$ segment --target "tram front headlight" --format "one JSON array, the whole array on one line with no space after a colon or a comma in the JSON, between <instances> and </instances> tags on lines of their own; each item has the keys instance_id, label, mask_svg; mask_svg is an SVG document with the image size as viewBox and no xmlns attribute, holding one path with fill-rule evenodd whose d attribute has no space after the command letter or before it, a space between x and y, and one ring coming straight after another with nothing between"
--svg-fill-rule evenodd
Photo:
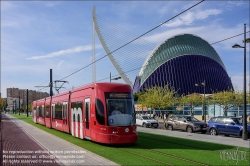
<instances>
[{"instance_id":1,"label":"tram front headlight","mask_svg":"<svg viewBox=\"0 0 250 166\"><path fill-rule=\"evenodd\" d=\"M114 127L112 131L113 134L117 134L118 132Z\"/></svg>"}]
</instances>

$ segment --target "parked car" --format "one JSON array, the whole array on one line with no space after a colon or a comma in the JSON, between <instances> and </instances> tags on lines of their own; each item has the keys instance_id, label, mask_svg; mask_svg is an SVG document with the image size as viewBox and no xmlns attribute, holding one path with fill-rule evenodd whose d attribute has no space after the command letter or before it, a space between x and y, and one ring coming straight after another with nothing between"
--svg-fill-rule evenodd
<instances>
[{"instance_id":1,"label":"parked car","mask_svg":"<svg viewBox=\"0 0 250 166\"><path fill-rule=\"evenodd\" d=\"M136 119L136 125L138 125L144 127L151 127L158 128L159 124L157 120L156 120L151 117L144 115L142 116L137 116Z\"/></svg>"},{"instance_id":2,"label":"parked car","mask_svg":"<svg viewBox=\"0 0 250 166\"><path fill-rule=\"evenodd\" d=\"M209 130L210 135L214 135L223 134L226 136L233 135L242 136L243 126L242 124L243 120L241 117L225 117L221 116L219 117L215 117L211 118L208 122ZM248 122L247 126L248 134L248 138L250 135L250 125Z\"/></svg>"},{"instance_id":3,"label":"parked car","mask_svg":"<svg viewBox=\"0 0 250 166\"><path fill-rule=\"evenodd\" d=\"M206 133L208 128L206 123L200 121L192 116L182 116L172 115L167 122L167 127L169 130L173 130L177 129L189 132L200 132L204 134Z\"/></svg>"}]
</instances>

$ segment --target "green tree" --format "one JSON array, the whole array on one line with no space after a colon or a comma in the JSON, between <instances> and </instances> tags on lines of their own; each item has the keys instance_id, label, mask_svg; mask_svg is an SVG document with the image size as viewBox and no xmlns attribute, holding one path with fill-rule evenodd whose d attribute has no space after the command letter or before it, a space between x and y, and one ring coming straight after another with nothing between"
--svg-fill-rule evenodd
<instances>
[{"instance_id":1,"label":"green tree","mask_svg":"<svg viewBox=\"0 0 250 166\"><path fill-rule=\"evenodd\" d=\"M180 99L180 103L183 105L189 105L190 107L190 115L194 115L193 114L194 107L198 106L202 104L204 99L201 95L194 93L193 94L185 95L187 96L182 95L182 97Z\"/></svg>"},{"instance_id":2,"label":"green tree","mask_svg":"<svg viewBox=\"0 0 250 166\"><path fill-rule=\"evenodd\" d=\"M157 93L156 89L157 89L161 87L151 87L153 88L148 88L144 91L146 92L142 94L139 98L138 102L144 106L152 108L151 109L151 110L157 108L161 108L158 106L160 106L159 102L159 98L157 97Z\"/></svg>"},{"instance_id":3,"label":"green tree","mask_svg":"<svg viewBox=\"0 0 250 166\"><path fill-rule=\"evenodd\" d=\"M138 101L138 99L139 99L142 94L143 96L143 93L142 92L138 92L140 93L133 94L134 98L134 101Z\"/></svg>"},{"instance_id":4,"label":"green tree","mask_svg":"<svg viewBox=\"0 0 250 166\"><path fill-rule=\"evenodd\" d=\"M143 106L148 106L146 99L147 100L146 94L144 93L138 96L138 103L142 105L142 109L143 111Z\"/></svg>"},{"instance_id":5,"label":"green tree","mask_svg":"<svg viewBox=\"0 0 250 166\"><path fill-rule=\"evenodd\" d=\"M4 108L5 104L5 99L4 98L0 98L0 110L2 110Z\"/></svg>"},{"instance_id":6,"label":"green tree","mask_svg":"<svg viewBox=\"0 0 250 166\"><path fill-rule=\"evenodd\" d=\"M235 95L234 91L232 90L226 90L228 91L223 91L215 93L212 97L223 109L223 112L224 116L227 116L227 110L232 107L238 104L235 103L239 102L240 99L239 96Z\"/></svg>"},{"instance_id":7,"label":"green tree","mask_svg":"<svg viewBox=\"0 0 250 166\"><path fill-rule=\"evenodd\" d=\"M21 108L22 110L27 111L27 105L23 104L22 103ZM32 111L32 104L28 104L28 110L29 112Z\"/></svg>"},{"instance_id":8,"label":"green tree","mask_svg":"<svg viewBox=\"0 0 250 166\"><path fill-rule=\"evenodd\" d=\"M139 103L143 105L151 108L151 110L154 109L158 108L160 109L160 113L162 116L162 109L165 108L170 107L172 104L174 96L176 92L175 92L174 88L169 88L169 85L165 85L164 87L159 87L159 86L148 88L145 91L139 98ZM164 122L164 126L166 126L166 123L164 118L163 116Z\"/></svg>"},{"instance_id":9,"label":"green tree","mask_svg":"<svg viewBox=\"0 0 250 166\"><path fill-rule=\"evenodd\" d=\"M239 93L235 93L234 104L237 106L243 106L244 96L243 92L237 92Z\"/></svg>"},{"instance_id":10,"label":"green tree","mask_svg":"<svg viewBox=\"0 0 250 166\"><path fill-rule=\"evenodd\" d=\"M217 103L217 102L213 97L214 94L211 95L206 97L206 104L209 105L213 105L214 107L211 111L213 110L214 117L215 115L215 107Z\"/></svg>"},{"instance_id":11,"label":"green tree","mask_svg":"<svg viewBox=\"0 0 250 166\"><path fill-rule=\"evenodd\" d=\"M25 104L21 104L21 109L23 110L27 110L27 106Z\"/></svg>"}]
</instances>

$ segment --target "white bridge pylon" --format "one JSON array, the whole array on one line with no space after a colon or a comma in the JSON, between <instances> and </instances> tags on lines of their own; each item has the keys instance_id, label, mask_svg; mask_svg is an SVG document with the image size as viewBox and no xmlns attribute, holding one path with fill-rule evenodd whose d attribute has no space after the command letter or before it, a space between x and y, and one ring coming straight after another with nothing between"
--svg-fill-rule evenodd
<instances>
[{"instance_id":1,"label":"white bridge pylon","mask_svg":"<svg viewBox=\"0 0 250 166\"><path fill-rule=\"evenodd\" d=\"M99 28L97 24L96 17L96 8L94 5L92 13L93 27L93 34L95 30L95 32L96 32L99 39L105 51L113 65L121 77L125 82L125 83L131 85L129 86L133 87L132 83L129 79L124 73L117 63L116 63L115 59L108 48L100 32ZM93 82L96 82L94 81L95 77L95 66L92 66L92 68L94 76L92 76L93 78ZM95 60L95 51L93 50L92 59ZM92 48L94 49L95 48L94 46L95 42L92 42L93 46ZM93 41L94 41L94 34L93 36ZM95 65L94 63L91 65Z\"/></svg>"}]
</instances>

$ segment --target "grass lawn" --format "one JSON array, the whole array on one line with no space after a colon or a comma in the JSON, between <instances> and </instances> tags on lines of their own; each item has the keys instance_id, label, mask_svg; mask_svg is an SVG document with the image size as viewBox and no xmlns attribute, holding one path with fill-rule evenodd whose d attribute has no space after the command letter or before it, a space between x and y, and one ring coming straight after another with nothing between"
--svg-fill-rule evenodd
<instances>
[{"instance_id":1,"label":"grass lawn","mask_svg":"<svg viewBox=\"0 0 250 166\"><path fill-rule=\"evenodd\" d=\"M174 165L199 165L203 164L208 165L249 165L250 161L249 149L245 148L237 147L226 145L210 143L179 138L151 134L147 133L139 132L138 142L135 144L127 146L109 146L100 144L85 140L82 140L74 137L69 134L65 133L52 129L47 128L41 125L33 123L32 118L25 115L12 114L12 116L20 119L34 126L52 134L83 148L104 157L121 165L165 165L168 163ZM136 155L138 154L142 156Z\"/></svg>"}]
</instances>

